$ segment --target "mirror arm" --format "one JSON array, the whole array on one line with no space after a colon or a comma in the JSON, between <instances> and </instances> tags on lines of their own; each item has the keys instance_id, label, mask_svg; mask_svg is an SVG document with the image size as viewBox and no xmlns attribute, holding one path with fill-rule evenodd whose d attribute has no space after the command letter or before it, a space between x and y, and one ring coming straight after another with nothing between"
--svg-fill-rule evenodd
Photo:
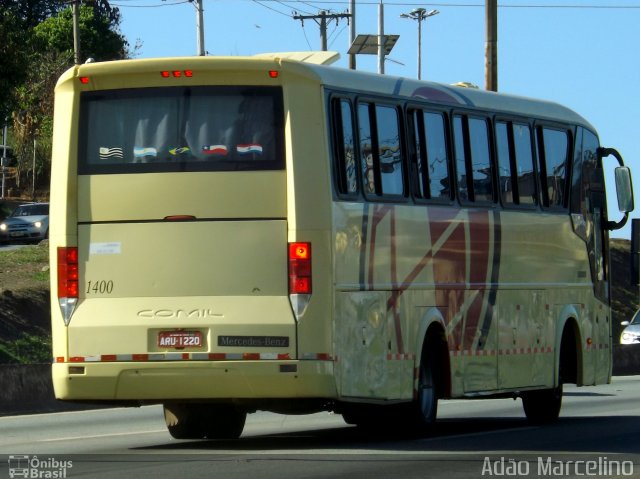
<instances>
[{"instance_id":1,"label":"mirror arm","mask_svg":"<svg viewBox=\"0 0 640 479\"><path fill-rule=\"evenodd\" d=\"M620 229L625 226L628 220L628 213L624 213L624 214L623 218L619 221L615 222L616 221L607 221L606 225L606 229L610 231L616 230Z\"/></svg>"},{"instance_id":2,"label":"mirror arm","mask_svg":"<svg viewBox=\"0 0 640 479\"><path fill-rule=\"evenodd\" d=\"M621 155L620 154L616 149L612 148L598 147L597 152L597 154L601 157L599 158L604 158L608 156L613 156L618 160L619 166L624 166L624 162Z\"/></svg>"}]
</instances>

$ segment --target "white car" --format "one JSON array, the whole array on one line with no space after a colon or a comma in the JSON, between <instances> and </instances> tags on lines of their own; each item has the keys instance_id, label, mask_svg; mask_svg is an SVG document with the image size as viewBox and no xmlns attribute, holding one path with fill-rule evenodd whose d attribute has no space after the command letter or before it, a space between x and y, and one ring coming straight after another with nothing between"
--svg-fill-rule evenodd
<instances>
[{"instance_id":1,"label":"white car","mask_svg":"<svg viewBox=\"0 0 640 479\"><path fill-rule=\"evenodd\" d=\"M631 321L624 321L620 324L625 327L621 333L620 342L622 344L640 344L640 309L634 315Z\"/></svg>"},{"instance_id":2,"label":"white car","mask_svg":"<svg viewBox=\"0 0 640 479\"><path fill-rule=\"evenodd\" d=\"M48 238L49 214L49 203L30 203L17 206L9 217L5 218L0 224L0 242L19 241L33 241L37 242L42 240Z\"/></svg>"}]
</instances>

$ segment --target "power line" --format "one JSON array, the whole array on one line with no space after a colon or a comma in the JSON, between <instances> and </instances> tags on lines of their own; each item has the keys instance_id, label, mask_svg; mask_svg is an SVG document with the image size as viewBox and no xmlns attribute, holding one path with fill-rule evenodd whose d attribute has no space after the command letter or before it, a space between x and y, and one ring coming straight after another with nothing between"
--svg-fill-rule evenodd
<instances>
[{"instance_id":1,"label":"power line","mask_svg":"<svg viewBox=\"0 0 640 479\"><path fill-rule=\"evenodd\" d=\"M640 10L640 4L632 5L623 5L595 4L591 5L577 4L548 4L533 3L529 4L502 4L498 5L498 9L564 9L587 10ZM485 3L451 3L411 2L394 2L390 0L383 3L386 5L408 7L425 5L442 8L446 7L457 8L484 8ZM160 3L147 5L141 4L130 4L127 2L135 2L144 0L117 0L117 2L110 2L111 5L120 8L156 8L169 7L188 3L192 3L193 0L182 0L169 3L164 0ZM261 6L277 13L291 18L292 15L285 13L267 5L269 3L277 3L286 6L285 2L278 0L243 0L246 1L251 1ZM344 0L323 0L317 4L326 5L339 5L344 6L349 4ZM321 9L321 8L307 1L301 0L287 0L287 3L308 5L313 8ZM380 2L375 0L362 0L357 3L360 5L379 5Z\"/></svg>"},{"instance_id":2,"label":"power line","mask_svg":"<svg viewBox=\"0 0 640 479\"><path fill-rule=\"evenodd\" d=\"M623 10L627 9L634 10L640 9L640 4L632 5L620 5L598 4L591 5L577 4L532 4L519 5L515 4L500 4L497 8L523 8L554 9L590 9L613 10ZM388 0L383 4L393 6L403 6L407 7L416 6L452 7L463 8L484 8L486 3L443 3L421 2L395 2ZM323 0L318 4L327 5L346 5L349 3L344 0ZM360 0L357 5L379 5L380 1L370 0ZM301 0L288 0L288 3L300 3L310 5L309 2ZM272 2L276 2L279 0L261 0L266 3Z\"/></svg>"},{"instance_id":3,"label":"power line","mask_svg":"<svg viewBox=\"0 0 640 479\"><path fill-rule=\"evenodd\" d=\"M188 3L192 3L192 0L181 0L176 2L170 3L164 2L160 4L146 5L139 5L123 4L119 2L134 1L138 0L118 0L118 2L109 2L110 5L120 8L154 8L169 7L182 4Z\"/></svg>"},{"instance_id":4,"label":"power line","mask_svg":"<svg viewBox=\"0 0 640 479\"><path fill-rule=\"evenodd\" d=\"M253 2L263 7L273 11L281 15L282 15L286 16L290 18L293 16L291 15L283 12L269 6L262 4L265 3L265 0L260 1L256 0L250 0Z\"/></svg>"},{"instance_id":5,"label":"power line","mask_svg":"<svg viewBox=\"0 0 640 479\"><path fill-rule=\"evenodd\" d=\"M321 11L316 15L300 15L296 12L293 17L296 20L301 20L303 28L304 26L304 20L309 19L314 20L318 24L320 28L321 46L321 50L326 51L327 49L327 20L336 20L336 22L344 18L349 19L353 16L349 13L335 14L337 13L328 13L325 11Z\"/></svg>"}]
</instances>

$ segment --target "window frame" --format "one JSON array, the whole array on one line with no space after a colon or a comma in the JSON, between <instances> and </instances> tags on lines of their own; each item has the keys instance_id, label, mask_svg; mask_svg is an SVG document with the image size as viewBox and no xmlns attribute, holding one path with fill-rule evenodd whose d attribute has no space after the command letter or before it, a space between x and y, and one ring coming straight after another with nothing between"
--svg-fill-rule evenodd
<instances>
[{"instance_id":1,"label":"window frame","mask_svg":"<svg viewBox=\"0 0 640 479\"><path fill-rule=\"evenodd\" d=\"M496 157L494 143L494 114L481 109L475 110L467 110L455 108L451 110L450 119L452 154L451 162L455 172L456 192L456 197L460 205L467 207L473 206L494 208L500 204L498 198L496 174ZM491 169L490 177L492 186L492 199L488 201L484 200L476 201L473 174L473 159L469 120L476 119L485 121L487 136L487 143L489 159L489 165ZM456 117L462 118L462 125L464 156L467 190L471 192L471 196L465 199L460 196L458 164L458 160L456 146L456 132L455 123ZM471 175L467 174L471 171Z\"/></svg>"},{"instance_id":2,"label":"window frame","mask_svg":"<svg viewBox=\"0 0 640 479\"><path fill-rule=\"evenodd\" d=\"M77 175L143 174L148 173L213 172L232 171L273 171L286 169L286 145L284 94L282 87L277 86L225 85L196 85L192 86L169 86L87 91L80 93L79 124L77 144ZM89 143L89 103L98 100L102 97L115 99L130 98L152 98L169 93L180 94L179 98L185 96L185 92L211 92L218 95L237 95L246 90L262 92L260 96L270 96L273 102L274 159L261 161L249 160L221 161L185 161L142 163L94 164L87 161L87 151Z\"/></svg>"},{"instance_id":3,"label":"window frame","mask_svg":"<svg viewBox=\"0 0 640 479\"><path fill-rule=\"evenodd\" d=\"M511 170L511 179L515 186L517 192L518 202L506 203L502 200L502 196L498 190L498 200L503 208L511 210L526 210L530 211L540 208L541 204L541 198L538 168L537 150L534 121L515 116L497 115L494 119L494 140L495 162L497 167L500 164L498 154L497 123L505 123L507 126L507 133L509 145L509 159ZM526 126L529 131L529 140L531 153L532 167L532 172L534 176L535 200L534 204L522 204L521 197L518 170L518 161L514 130L514 125L519 125ZM498 185L499 183L499 173L496 169L498 176Z\"/></svg>"},{"instance_id":4,"label":"window frame","mask_svg":"<svg viewBox=\"0 0 640 479\"><path fill-rule=\"evenodd\" d=\"M360 178L359 149L356 120L355 103L352 97L345 95L334 94L329 97L330 119L331 149L333 157L333 177L332 182L335 188L335 194L340 198L346 200L358 200L362 198L362 182ZM352 193L348 192L345 164L344 151L344 126L342 120L342 115L341 104L346 101L349 104L353 139L354 157L356 181L356 192Z\"/></svg>"},{"instance_id":5,"label":"window frame","mask_svg":"<svg viewBox=\"0 0 640 479\"><path fill-rule=\"evenodd\" d=\"M367 95L368 96L356 96L354 100L355 107L354 111L356 118L355 126L358 168L360 172L360 189L365 200L372 202L382 202L405 203L410 199L410 186L408 176L406 137L406 124L404 102L399 100L395 101ZM398 129L398 141L402 166L402 194L392 194L384 193L382 183L382 175L380 167L378 128L378 120L376 112L376 106L389 107L395 109ZM360 105L368 105L369 126L371 134L372 164L374 176L375 192L370 194L365 187L365 180L362 170L362 159L360 127Z\"/></svg>"},{"instance_id":6,"label":"window frame","mask_svg":"<svg viewBox=\"0 0 640 479\"><path fill-rule=\"evenodd\" d=\"M540 207L545 211L556 212L568 212L570 204L572 168L573 164L573 157L575 145L575 126L544 120L535 120L534 125L535 131L536 165L538 172L537 176L538 180L538 196ZM551 205L549 201L547 166L544 136L544 129L562 132L566 133L567 143L567 148L565 153L566 169L563 188L563 205Z\"/></svg>"},{"instance_id":7,"label":"window frame","mask_svg":"<svg viewBox=\"0 0 640 479\"><path fill-rule=\"evenodd\" d=\"M407 102L405 110L405 117L407 121L407 157L409 164L408 173L410 177L409 182L413 199L417 204L452 205L456 197L455 191L457 184L452 166L453 157L451 143L452 139L451 126L451 110L414 102ZM447 155L446 169L450 184L448 200L441 197L433 198L429 187L429 197L425 196L422 190L424 186L430 186L430 176L427 170L419 173L417 147L420 147L420 158L428 164L429 158L427 150L427 133L424 118L425 112L442 116L444 132L444 142ZM419 113L422 120L415 124L415 117ZM416 127L421 137L419 143L416 135Z\"/></svg>"}]
</instances>

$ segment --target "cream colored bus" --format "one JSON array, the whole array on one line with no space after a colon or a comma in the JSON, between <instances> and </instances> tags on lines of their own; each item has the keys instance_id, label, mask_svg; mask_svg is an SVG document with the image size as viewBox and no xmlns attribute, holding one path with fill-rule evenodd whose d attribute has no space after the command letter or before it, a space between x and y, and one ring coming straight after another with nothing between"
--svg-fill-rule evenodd
<instances>
[{"instance_id":1,"label":"cream colored bus","mask_svg":"<svg viewBox=\"0 0 640 479\"><path fill-rule=\"evenodd\" d=\"M612 347L607 230L622 225L608 220L602 157L616 151L600 148L594 128L583 118L560 105L471 89L351 71L329 66L336 54L320 52L263 55L243 58L190 57L91 63L74 67L62 76L56 88L50 231L52 275L53 381L58 399L135 405L163 403L168 430L175 438L232 438L241 435L247 414L260 409L292 414L329 410L342 414L348 423L376 428L390 426L422 431L435 421L439 399L521 396L527 417L540 423L558 418L563 383L598 384L610 381ZM621 212L633 209L629 170L616 169Z\"/></svg>"}]
</instances>

